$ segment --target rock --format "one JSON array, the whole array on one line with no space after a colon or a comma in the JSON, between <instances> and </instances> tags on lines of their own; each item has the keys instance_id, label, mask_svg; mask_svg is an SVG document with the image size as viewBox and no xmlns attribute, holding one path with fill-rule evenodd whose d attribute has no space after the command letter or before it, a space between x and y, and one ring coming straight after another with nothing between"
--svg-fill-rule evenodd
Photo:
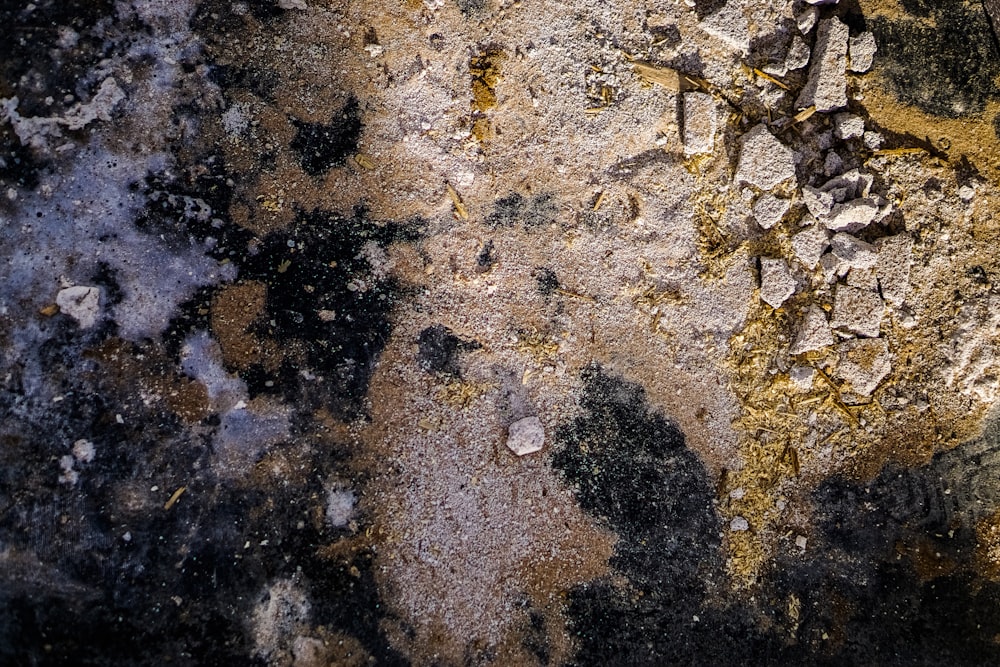
<instances>
[{"instance_id":1,"label":"rock","mask_svg":"<svg viewBox=\"0 0 1000 667\"><path fill-rule=\"evenodd\" d=\"M278 0L278 7L285 10L289 10L293 9L304 10L309 9L305 1L306 0Z\"/></svg>"},{"instance_id":2,"label":"rock","mask_svg":"<svg viewBox=\"0 0 1000 667\"><path fill-rule=\"evenodd\" d=\"M872 292L845 285L837 285L835 292L831 327L835 329L842 329L864 337L874 338L879 335L881 322L884 314L884 303L878 295Z\"/></svg>"},{"instance_id":3,"label":"rock","mask_svg":"<svg viewBox=\"0 0 1000 667\"><path fill-rule=\"evenodd\" d=\"M90 441L86 439L78 439L73 443L72 450L73 456L78 463L89 463L93 461L96 454L96 450L94 444Z\"/></svg>"},{"instance_id":4,"label":"rock","mask_svg":"<svg viewBox=\"0 0 1000 667\"><path fill-rule=\"evenodd\" d=\"M760 293L761 299L774 308L779 308L795 292L796 284L790 273L786 262L782 259L761 258L761 284Z\"/></svg>"},{"instance_id":5,"label":"rock","mask_svg":"<svg viewBox=\"0 0 1000 667\"><path fill-rule=\"evenodd\" d=\"M789 379L797 390L806 391L811 390L816 374L815 369L806 366L796 365L791 368L789 372Z\"/></svg>"},{"instance_id":6,"label":"rock","mask_svg":"<svg viewBox=\"0 0 1000 667\"><path fill-rule=\"evenodd\" d=\"M827 152L824 161L824 173L829 176L833 176L842 172L844 165L843 160L837 152L832 150Z\"/></svg>"},{"instance_id":7,"label":"rock","mask_svg":"<svg viewBox=\"0 0 1000 667\"><path fill-rule=\"evenodd\" d=\"M800 69L808 65L811 51L809 47L803 39L798 36L794 36L784 63L785 68L790 71Z\"/></svg>"},{"instance_id":8,"label":"rock","mask_svg":"<svg viewBox=\"0 0 1000 667\"><path fill-rule=\"evenodd\" d=\"M853 268L848 272L846 284L850 286L874 292L878 292L878 282L874 268Z\"/></svg>"},{"instance_id":9,"label":"rock","mask_svg":"<svg viewBox=\"0 0 1000 667\"><path fill-rule=\"evenodd\" d=\"M824 311L814 304L809 307L800 326L795 340L790 348L789 352L794 355L801 354L805 352L822 349L835 343L835 341Z\"/></svg>"},{"instance_id":10,"label":"rock","mask_svg":"<svg viewBox=\"0 0 1000 667\"><path fill-rule=\"evenodd\" d=\"M835 205L829 215L820 219L828 229L837 232L855 232L869 225L879 213L879 208L874 199L868 198L862 198Z\"/></svg>"},{"instance_id":11,"label":"rock","mask_svg":"<svg viewBox=\"0 0 1000 667\"><path fill-rule=\"evenodd\" d=\"M875 241L874 247L877 253L877 260L875 264L875 271L881 290L883 298L893 306L901 306L907 297L910 287L910 266L913 244L912 238L906 234L901 234L893 236L881 238Z\"/></svg>"},{"instance_id":12,"label":"rock","mask_svg":"<svg viewBox=\"0 0 1000 667\"><path fill-rule=\"evenodd\" d=\"M749 530L749 523L744 517L740 516L736 516L731 520L730 525L730 529L735 532L744 532Z\"/></svg>"},{"instance_id":13,"label":"rock","mask_svg":"<svg viewBox=\"0 0 1000 667\"><path fill-rule=\"evenodd\" d=\"M789 209L790 203L789 199L780 198L770 194L763 194L755 203L752 208L753 215L759 226L764 229L769 229L780 222Z\"/></svg>"},{"instance_id":14,"label":"rock","mask_svg":"<svg viewBox=\"0 0 1000 667\"><path fill-rule=\"evenodd\" d=\"M825 254L820 258L819 265L828 283L834 282L838 277L846 275L851 268L843 262L843 260L831 252Z\"/></svg>"},{"instance_id":15,"label":"rock","mask_svg":"<svg viewBox=\"0 0 1000 667\"><path fill-rule=\"evenodd\" d=\"M834 204L834 197L832 193L823 191L811 186L807 185L802 188L802 196L803 202L809 211L814 217L819 218L827 216L831 211Z\"/></svg>"},{"instance_id":16,"label":"rock","mask_svg":"<svg viewBox=\"0 0 1000 667\"><path fill-rule=\"evenodd\" d=\"M94 326L100 314L100 302L101 290L97 287L79 285L66 288L59 291L56 297L56 303L61 311L74 318L82 330Z\"/></svg>"},{"instance_id":17,"label":"rock","mask_svg":"<svg viewBox=\"0 0 1000 667\"><path fill-rule=\"evenodd\" d=\"M864 73L869 71L873 63L874 57L877 51L877 45L873 33L869 32L865 32L849 39L849 70L856 73Z\"/></svg>"},{"instance_id":18,"label":"rock","mask_svg":"<svg viewBox=\"0 0 1000 667\"><path fill-rule=\"evenodd\" d=\"M864 134L864 122L862 118L854 114L844 112L834 114L834 135L839 138L845 140L860 137Z\"/></svg>"},{"instance_id":19,"label":"rock","mask_svg":"<svg viewBox=\"0 0 1000 667\"><path fill-rule=\"evenodd\" d=\"M749 21L747 16L744 12L740 3L733 2L725 5L715 13L704 18L700 24L703 30L710 35L719 39L734 49L744 53L749 51L751 38L749 28Z\"/></svg>"},{"instance_id":20,"label":"rock","mask_svg":"<svg viewBox=\"0 0 1000 667\"><path fill-rule=\"evenodd\" d=\"M507 447L518 456L523 456L541 450L544 443L544 428L538 416L531 416L518 420L510 425L508 431Z\"/></svg>"},{"instance_id":21,"label":"rock","mask_svg":"<svg viewBox=\"0 0 1000 667\"><path fill-rule=\"evenodd\" d=\"M801 34L806 36L814 28L818 20L819 12L818 8L810 5L802 8L801 12L795 16L796 24Z\"/></svg>"},{"instance_id":22,"label":"rock","mask_svg":"<svg viewBox=\"0 0 1000 667\"><path fill-rule=\"evenodd\" d=\"M840 203L850 200L868 197L874 178L871 174L862 173L856 168L826 182L820 189L825 192L833 193L836 202ZM836 194L842 192L840 196Z\"/></svg>"},{"instance_id":23,"label":"rock","mask_svg":"<svg viewBox=\"0 0 1000 667\"><path fill-rule=\"evenodd\" d=\"M744 487L741 486L734 489L729 493L730 498L735 500L739 500L743 498L746 492Z\"/></svg>"},{"instance_id":24,"label":"rock","mask_svg":"<svg viewBox=\"0 0 1000 667\"><path fill-rule=\"evenodd\" d=\"M884 142L884 138L880 133L873 131L866 131L863 135L863 142L866 148L873 150L878 150Z\"/></svg>"},{"instance_id":25,"label":"rock","mask_svg":"<svg viewBox=\"0 0 1000 667\"><path fill-rule=\"evenodd\" d=\"M975 189L968 185L964 185L959 187L957 191L957 195L962 202L967 204L971 202L975 197Z\"/></svg>"},{"instance_id":26,"label":"rock","mask_svg":"<svg viewBox=\"0 0 1000 667\"><path fill-rule=\"evenodd\" d=\"M891 370L891 354L884 338L846 340L837 347L839 357L835 377L848 382L855 393L864 396L870 395Z\"/></svg>"},{"instance_id":27,"label":"rock","mask_svg":"<svg viewBox=\"0 0 1000 667\"><path fill-rule=\"evenodd\" d=\"M836 233L831 242L832 252L852 269L868 269L874 267L877 259L877 253L875 247L868 243L846 233Z\"/></svg>"},{"instance_id":28,"label":"rock","mask_svg":"<svg viewBox=\"0 0 1000 667\"><path fill-rule=\"evenodd\" d=\"M814 269L817 265L825 250L830 244L830 233L820 225L815 224L792 237L791 244L793 252L798 260L807 268Z\"/></svg>"},{"instance_id":29,"label":"rock","mask_svg":"<svg viewBox=\"0 0 1000 667\"><path fill-rule=\"evenodd\" d=\"M697 92L684 93L683 100L683 112L684 130L683 134L684 154L688 156L709 153L714 150L714 140L717 130L717 109L714 99L710 94Z\"/></svg>"},{"instance_id":30,"label":"rock","mask_svg":"<svg viewBox=\"0 0 1000 667\"><path fill-rule=\"evenodd\" d=\"M849 31L847 26L835 16L820 22L807 83L795 104L799 108L806 108L814 105L817 112L827 112L842 108L847 105L847 86L846 73Z\"/></svg>"},{"instance_id":31,"label":"rock","mask_svg":"<svg viewBox=\"0 0 1000 667\"><path fill-rule=\"evenodd\" d=\"M795 544L800 550L805 550L807 545L807 540L806 536L798 535L795 539Z\"/></svg>"},{"instance_id":32,"label":"rock","mask_svg":"<svg viewBox=\"0 0 1000 667\"><path fill-rule=\"evenodd\" d=\"M771 134L765 125L761 123L752 128L744 137L735 179L755 186L763 190L770 190L787 180L795 179L795 170L794 153Z\"/></svg>"}]
</instances>

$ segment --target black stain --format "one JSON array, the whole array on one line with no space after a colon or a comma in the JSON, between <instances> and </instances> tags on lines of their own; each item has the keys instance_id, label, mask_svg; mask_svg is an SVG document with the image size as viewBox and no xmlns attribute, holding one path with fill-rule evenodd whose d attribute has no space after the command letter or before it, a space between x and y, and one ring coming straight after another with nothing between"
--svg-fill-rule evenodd
<instances>
[{"instance_id":1,"label":"black stain","mask_svg":"<svg viewBox=\"0 0 1000 667\"><path fill-rule=\"evenodd\" d=\"M361 116L358 101L352 98L345 106L328 124L310 123L295 119L292 120L297 132L289 147L299 155L300 164L308 174L315 177L322 175L334 167L343 165L347 157L356 151L362 128Z\"/></svg>"},{"instance_id":2,"label":"black stain","mask_svg":"<svg viewBox=\"0 0 1000 667\"><path fill-rule=\"evenodd\" d=\"M535 272L535 277L539 293L545 296L550 296L560 289L561 286L556 273L551 269L544 267L539 267Z\"/></svg>"},{"instance_id":3,"label":"black stain","mask_svg":"<svg viewBox=\"0 0 1000 667\"><path fill-rule=\"evenodd\" d=\"M1000 57L984 7L979 3L967 3L960 0L905 0L902 5L910 17L889 19L878 17L866 21L877 38L878 50L875 62L897 98L928 113L949 118L957 118L981 113L988 102L999 97Z\"/></svg>"},{"instance_id":4,"label":"black stain","mask_svg":"<svg viewBox=\"0 0 1000 667\"><path fill-rule=\"evenodd\" d=\"M553 195L549 193L538 194L530 199L517 192L512 193L495 201L493 210L484 222L493 229L505 227L512 227L520 223L527 229L550 223L555 219L558 213L558 209Z\"/></svg>"},{"instance_id":5,"label":"black stain","mask_svg":"<svg viewBox=\"0 0 1000 667\"><path fill-rule=\"evenodd\" d=\"M425 371L457 377L461 376L459 353L480 348L479 342L471 341L465 341L458 337L449 329L442 325L433 325L420 332L418 339L418 363Z\"/></svg>"}]
</instances>

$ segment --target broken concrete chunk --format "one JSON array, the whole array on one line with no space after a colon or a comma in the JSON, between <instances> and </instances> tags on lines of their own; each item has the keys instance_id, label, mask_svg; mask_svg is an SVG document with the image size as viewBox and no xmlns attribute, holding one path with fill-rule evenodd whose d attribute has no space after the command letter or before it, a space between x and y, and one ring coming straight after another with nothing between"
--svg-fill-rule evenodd
<instances>
[{"instance_id":1,"label":"broken concrete chunk","mask_svg":"<svg viewBox=\"0 0 1000 667\"><path fill-rule=\"evenodd\" d=\"M731 520L730 525L730 529L735 532L744 532L749 530L749 522L744 517L740 516L736 516Z\"/></svg>"},{"instance_id":2,"label":"broken concrete chunk","mask_svg":"<svg viewBox=\"0 0 1000 667\"><path fill-rule=\"evenodd\" d=\"M902 306L908 294L910 286L910 266L913 244L912 238L906 234L900 234L894 236L877 239L874 245L877 253L877 260L875 266L875 271L884 299L893 306Z\"/></svg>"},{"instance_id":3,"label":"broken concrete chunk","mask_svg":"<svg viewBox=\"0 0 1000 667\"><path fill-rule=\"evenodd\" d=\"M874 338L879 335L880 326L884 313L884 305L882 299L876 294L870 291L844 285L838 285L835 292L831 328L840 329L865 337Z\"/></svg>"},{"instance_id":4,"label":"broken concrete chunk","mask_svg":"<svg viewBox=\"0 0 1000 667\"><path fill-rule=\"evenodd\" d=\"M840 155L836 152L831 150L827 152L824 161L824 173L829 176L837 175L843 171L844 163Z\"/></svg>"},{"instance_id":5,"label":"broken concrete chunk","mask_svg":"<svg viewBox=\"0 0 1000 667\"><path fill-rule=\"evenodd\" d=\"M761 284L760 293L761 299L774 308L778 308L795 292L796 284L790 273L787 263L782 259L761 258Z\"/></svg>"},{"instance_id":6,"label":"broken concrete chunk","mask_svg":"<svg viewBox=\"0 0 1000 667\"><path fill-rule=\"evenodd\" d=\"M789 372L789 379L796 388L801 391L807 391L811 389L816 375L815 369L807 366L796 365L792 367Z\"/></svg>"},{"instance_id":7,"label":"broken concrete chunk","mask_svg":"<svg viewBox=\"0 0 1000 667\"><path fill-rule=\"evenodd\" d=\"M835 199L838 203L857 198L868 197L874 178L871 174L862 173L856 168L826 182L820 189L825 192L835 193ZM836 193L843 191L843 195L838 198Z\"/></svg>"},{"instance_id":8,"label":"broken concrete chunk","mask_svg":"<svg viewBox=\"0 0 1000 667\"><path fill-rule=\"evenodd\" d=\"M835 343L833 335L825 313L822 309L815 305L811 305L805 315L799 327L796 338L789 351L793 355L824 348Z\"/></svg>"},{"instance_id":9,"label":"broken concrete chunk","mask_svg":"<svg viewBox=\"0 0 1000 667\"><path fill-rule=\"evenodd\" d=\"M738 51L745 52L749 51L751 40L749 26L749 20L740 3L727 3L718 11L704 18L700 24L703 30L710 35L719 39Z\"/></svg>"},{"instance_id":10,"label":"broken concrete chunk","mask_svg":"<svg viewBox=\"0 0 1000 667\"><path fill-rule=\"evenodd\" d=\"M848 272L846 284L850 286L874 292L878 292L878 283L874 268L853 268Z\"/></svg>"},{"instance_id":11,"label":"broken concrete chunk","mask_svg":"<svg viewBox=\"0 0 1000 667\"><path fill-rule=\"evenodd\" d=\"M798 36L794 36L784 63L786 69L790 71L800 69L808 65L811 51L809 47L803 39Z\"/></svg>"},{"instance_id":12,"label":"broken concrete chunk","mask_svg":"<svg viewBox=\"0 0 1000 667\"><path fill-rule=\"evenodd\" d=\"M691 92L683 95L683 114L684 130L683 139L685 156L691 156L713 152L714 147L714 140L717 130L717 111L714 99L709 93Z\"/></svg>"},{"instance_id":13,"label":"broken concrete chunk","mask_svg":"<svg viewBox=\"0 0 1000 667\"><path fill-rule=\"evenodd\" d=\"M793 252L798 260L806 267L812 270L816 267L823 253L830 244L830 235L828 231L819 225L814 225L792 237L791 242Z\"/></svg>"},{"instance_id":14,"label":"broken concrete chunk","mask_svg":"<svg viewBox=\"0 0 1000 667\"><path fill-rule=\"evenodd\" d=\"M884 138L880 133L868 130L863 133L863 142L866 148L873 150L878 150L884 142Z\"/></svg>"},{"instance_id":15,"label":"broken concrete chunk","mask_svg":"<svg viewBox=\"0 0 1000 667\"><path fill-rule=\"evenodd\" d=\"M826 216L830 213L834 204L834 197L832 193L823 191L811 186L807 185L802 188L802 196L803 202L809 211L814 217L819 218Z\"/></svg>"},{"instance_id":16,"label":"broken concrete chunk","mask_svg":"<svg viewBox=\"0 0 1000 667\"><path fill-rule=\"evenodd\" d=\"M862 198L835 205L829 215L822 219L823 224L829 229L836 232L855 232L869 225L879 212L879 208L874 200L870 198Z\"/></svg>"},{"instance_id":17,"label":"broken concrete chunk","mask_svg":"<svg viewBox=\"0 0 1000 667\"><path fill-rule=\"evenodd\" d=\"M772 189L784 181L795 178L795 170L794 153L771 134L765 125L761 123L752 128L743 138L743 144L735 177L737 181L743 181L764 190Z\"/></svg>"},{"instance_id":18,"label":"broken concrete chunk","mask_svg":"<svg viewBox=\"0 0 1000 667\"><path fill-rule=\"evenodd\" d=\"M869 71L873 63L874 57L877 51L877 45L873 33L869 32L865 32L849 39L849 70L856 73L864 73Z\"/></svg>"},{"instance_id":19,"label":"broken concrete chunk","mask_svg":"<svg viewBox=\"0 0 1000 667\"><path fill-rule=\"evenodd\" d=\"M854 114L844 112L834 114L834 134L839 138L845 140L860 137L864 134L864 122L862 118Z\"/></svg>"},{"instance_id":20,"label":"broken concrete chunk","mask_svg":"<svg viewBox=\"0 0 1000 667\"><path fill-rule=\"evenodd\" d=\"M846 275L849 271L850 267L840 258L830 251L820 258L819 265L823 273L827 283L835 282L837 278Z\"/></svg>"},{"instance_id":21,"label":"broken concrete chunk","mask_svg":"<svg viewBox=\"0 0 1000 667\"><path fill-rule=\"evenodd\" d=\"M847 86L846 73L849 31L847 26L835 16L820 22L807 82L796 103L797 108L806 108L814 105L817 112L827 112L842 108L847 105Z\"/></svg>"},{"instance_id":22,"label":"broken concrete chunk","mask_svg":"<svg viewBox=\"0 0 1000 667\"><path fill-rule=\"evenodd\" d=\"M839 359L835 375L839 379L847 381L854 392L863 396L870 395L891 370L891 354L885 339L878 338L874 339L858 339L845 341L838 346Z\"/></svg>"},{"instance_id":23,"label":"broken concrete chunk","mask_svg":"<svg viewBox=\"0 0 1000 667\"><path fill-rule=\"evenodd\" d=\"M778 223L787 212L790 206L789 200L766 193L759 198L752 207L752 213L759 226L764 229L769 229Z\"/></svg>"},{"instance_id":24,"label":"broken concrete chunk","mask_svg":"<svg viewBox=\"0 0 1000 667\"><path fill-rule=\"evenodd\" d=\"M56 297L56 303L60 310L76 320L81 329L86 329L94 326L100 314L100 301L101 291L99 287L77 285L59 291Z\"/></svg>"},{"instance_id":25,"label":"broken concrete chunk","mask_svg":"<svg viewBox=\"0 0 1000 667\"><path fill-rule=\"evenodd\" d=\"M278 7L285 10L297 9L300 10L307 10L308 7L304 0L278 0Z\"/></svg>"},{"instance_id":26,"label":"broken concrete chunk","mask_svg":"<svg viewBox=\"0 0 1000 667\"><path fill-rule=\"evenodd\" d=\"M523 456L541 450L544 443L544 428L537 416L531 416L518 420L510 425L508 431L507 447L518 456Z\"/></svg>"},{"instance_id":27,"label":"broken concrete chunk","mask_svg":"<svg viewBox=\"0 0 1000 667\"><path fill-rule=\"evenodd\" d=\"M875 247L868 243L846 233L836 233L831 241L832 252L852 269L868 269L874 267L877 259L877 255Z\"/></svg>"},{"instance_id":28,"label":"broken concrete chunk","mask_svg":"<svg viewBox=\"0 0 1000 667\"><path fill-rule=\"evenodd\" d=\"M801 34L806 35L814 28L818 20L819 14L819 9L814 6L805 6L795 17L796 24Z\"/></svg>"}]
</instances>

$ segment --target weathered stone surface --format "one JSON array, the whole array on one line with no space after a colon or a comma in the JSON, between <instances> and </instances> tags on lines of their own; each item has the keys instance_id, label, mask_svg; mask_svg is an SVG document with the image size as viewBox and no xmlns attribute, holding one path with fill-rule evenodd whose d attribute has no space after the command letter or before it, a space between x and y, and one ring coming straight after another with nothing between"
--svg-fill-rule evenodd
<instances>
[{"instance_id":1,"label":"weathered stone surface","mask_svg":"<svg viewBox=\"0 0 1000 667\"><path fill-rule=\"evenodd\" d=\"M823 253L830 244L830 233L817 223L810 227L792 237L791 243L793 252L798 260L807 268L814 269L818 264Z\"/></svg>"},{"instance_id":2,"label":"weathered stone surface","mask_svg":"<svg viewBox=\"0 0 1000 667\"><path fill-rule=\"evenodd\" d=\"M100 314L100 302L101 290L97 287L78 285L60 290L56 297L56 304L60 310L76 320L81 329L86 329L94 326Z\"/></svg>"},{"instance_id":3,"label":"weathered stone surface","mask_svg":"<svg viewBox=\"0 0 1000 667\"><path fill-rule=\"evenodd\" d=\"M683 114L684 130L683 134L684 152L686 156L710 153L714 148L717 129L717 110L714 98L706 93L690 92L683 95Z\"/></svg>"},{"instance_id":4,"label":"weathered stone surface","mask_svg":"<svg viewBox=\"0 0 1000 667\"><path fill-rule=\"evenodd\" d=\"M860 198L840 204L835 205L828 216L820 218L824 225L829 229L836 232L855 232L867 226L874 221L879 212L879 207L873 198Z\"/></svg>"},{"instance_id":5,"label":"weathered stone surface","mask_svg":"<svg viewBox=\"0 0 1000 667\"><path fill-rule=\"evenodd\" d=\"M831 242L832 252L852 269L868 269L874 266L877 258L876 250L871 244L845 233L836 233Z\"/></svg>"},{"instance_id":6,"label":"weathered stone surface","mask_svg":"<svg viewBox=\"0 0 1000 667\"><path fill-rule=\"evenodd\" d=\"M906 234L900 234L894 236L881 238L875 241L874 247L877 253L877 260L875 264L875 270L883 297L887 302L895 306L902 306L909 292L910 286L910 268L913 244L912 238Z\"/></svg>"},{"instance_id":7,"label":"weathered stone surface","mask_svg":"<svg viewBox=\"0 0 1000 667\"><path fill-rule=\"evenodd\" d=\"M837 348L839 359L835 375L839 379L847 381L854 392L863 396L870 395L891 370L891 356L886 339L877 338L873 339L856 339L843 342Z\"/></svg>"},{"instance_id":8,"label":"weathered stone surface","mask_svg":"<svg viewBox=\"0 0 1000 667\"><path fill-rule=\"evenodd\" d=\"M769 190L786 181L795 179L795 153L774 137L762 122L753 128L743 137L743 143L735 178L737 182L745 182L764 190Z\"/></svg>"},{"instance_id":9,"label":"weathered stone surface","mask_svg":"<svg viewBox=\"0 0 1000 667\"><path fill-rule=\"evenodd\" d=\"M759 226L764 229L769 229L780 222L789 209L790 203L789 199L782 198L766 193L759 198L752 207L752 213Z\"/></svg>"},{"instance_id":10,"label":"weathered stone surface","mask_svg":"<svg viewBox=\"0 0 1000 667\"><path fill-rule=\"evenodd\" d=\"M799 354L810 351L818 350L833 344L835 341L824 311L816 305L811 305L806 312L800 325L795 340L789 350L791 354Z\"/></svg>"},{"instance_id":11,"label":"weathered stone surface","mask_svg":"<svg viewBox=\"0 0 1000 667\"><path fill-rule=\"evenodd\" d=\"M815 105L817 112L827 112L842 108L847 105L846 76L849 31L847 26L835 16L820 22L807 83L796 103L797 107L804 108Z\"/></svg>"},{"instance_id":12,"label":"weathered stone surface","mask_svg":"<svg viewBox=\"0 0 1000 667\"><path fill-rule=\"evenodd\" d=\"M870 291L844 285L838 285L835 292L831 327L835 329L841 329L861 336L873 338L879 335L881 321L884 315L884 303L878 295Z\"/></svg>"},{"instance_id":13,"label":"weathered stone surface","mask_svg":"<svg viewBox=\"0 0 1000 667\"><path fill-rule=\"evenodd\" d=\"M795 292L796 284L789 271L787 263L782 259L761 258L761 286L760 293L761 299L774 308L778 308Z\"/></svg>"},{"instance_id":14,"label":"weathered stone surface","mask_svg":"<svg viewBox=\"0 0 1000 667\"><path fill-rule=\"evenodd\" d=\"M523 456L541 450L544 444L544 428L537 416L530 416L519 420L511 424L508 431L507 447L518 456Z\"/></svg>"},{"instance_id":15,"label":"weathered stone surface","mask_svg":"<svg viewBox=\"0 0 1000 667\"><path fill-rule=\"evenodd\" d=\"M869 71L873 63L877 48L875 37L871 32L865 32L849 39L849 70L856 73L864 73Z\"/></svg>"}]
</instances>

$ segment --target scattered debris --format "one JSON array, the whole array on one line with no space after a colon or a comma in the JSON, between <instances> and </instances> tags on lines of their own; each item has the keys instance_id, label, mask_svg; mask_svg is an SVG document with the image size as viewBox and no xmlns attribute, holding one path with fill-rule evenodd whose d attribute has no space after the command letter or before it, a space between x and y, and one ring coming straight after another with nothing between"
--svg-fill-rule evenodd
<instances>
[{"instance_id":1,"label":"scattered debris","mask_svg":"<svg viewBox=\"0 0 1000 667\"><path fill-rule=\"evenodd\" d=\"M86 439L79 439L74 442L72 449L73 455L77 462L84 463L89 463L93 461L95 457L96 451L94 444L90 441Z\"/></svg>"},{"instance_id":2,"label":"scattered debris","mask_svg":"<svg viewBox=\"0 0 1000 667\"><path fill-rule=\"evenodd\" d=\"M735 177L736 181L743 181L764 190L772 189L785 181L795 179L795 153L783 144L770 133L765 124L761 123L750 129L743 138L743 144Z\"/></svg>"},{"instance_id":3,"label":"scattered debris","mask_svg":"<svg viewBox=\"0 0 1000 667\"><path fill-rule=\"evenodd\" d=\"M741 516L735 516L730 523L730 529L735 532L743 532L748 531L750 527L748 520Z\"/></svg>"},{"instance_id":4,"label":"scattered debris","mask_svg":"<svg viewBox=\"0 0 1000 667\"><path fill-rule=\"evenodd\" d=\"M816 370L808 366L796 365L789 370L789 379L796 388L802 391L808 391L812 388L816 375Z\"/></svg>"},{"instance_id":5,"label":"scattered debris","mask_svg":"<svg viewBox=\"0 0 1000 667\"><path fill-rule=\"evenodd\" d=\"M907 233L877 239L874 245L877 254L877 260L875 264L875 271L880 285L883 298L890 304L898 307L904 303L910 288L910 266L913 244L912 238Z\"/></svg>"},{"instance_id":6,"label":"scattered debris","mask_svg":"<svg viewBox=\"0 0 1000 667\"><path fill-rule=\"evenodd\" d=\"M879 335L880 327L884 312L884 305L882 300L876 293L841 284L836 286L831 326L835 329L844 329L852 333L865 337L874 338Z\"/></svg>"},{"instance_id":7,"label":"scattered debris","mask_svg":"<svg viewBox=\"0 0 1000 667\"><path fill-rule=\"evenodd\" d=\"M839 138L846 140L862 136L865 130L863 119L857 115L846 112L842 112L834 115L834 135Z\"/></svg>"},{"instance_id":8,"label":"scattered debris","mask_svg":"<svg viewBox=\"0 0 1000 667\"><path fill-rule=\"evenodd\" d=\"M842 342L837 348L839 359L835 375L839 379L847 381L854 392L862 396L870 395L891 370L891 357L886 340L878 337L868 339L855 339Z\"/></svg>"},{"instance_id":9,"label":"scattered debris","mask_svg":"<svg viewBox=\"0 0 1000 667\"><path fill-rule=\"evenodd\" d=\"M824 251L830 246L830 232L818 224L814 224L791 238L791 243L793 252L798 260L807 268L813 269L817 266Z\"/></svg>"},{"instance_id":10,"label":"scattered debris","mask_svg":"<svg viewBox=\"0 0 1000 667\"><path fill-rule=\"evenodd\" d=\"M714 150L714 140L717 129L717 112L715 100L710 94L698 92L690 92L683 95L684 149L685 156L690 156L709 153Z\"/></svg>"},{"instance_id":11,"label":"scattered debris","mask_svg":"<svg viewBox=\"0 0 1000 667\"><path fill-rule=\"evenodd\" d=\"M837 232L855 232L867 226L874 221L879 212L879 206L873 198L860 198L840 204L835 205L828 216L824 216L821 220L828 229Z\"/></svg>"},{"instance_id":12,"label":"scattered debris","mask_svg":"<svg viewBox=\"0 0 1000 667\"><path fill-rule=\"evenodd\" d=\"M874 267L877 259L877 255L875 247L868 243L848 234L842 232L834 235L831 244L833 253L852 269L868 269Z\"/></svg>"},{"instance_id":13,"label":"scattered debris","mask_svg":"<svg viewBox=\"0 0 1000 667\"><path fill-rule=\"evenodd\" d=\"M789 271L788 265L784 259L761 258L761 284L760 293L761 299L774 308L778 308L795 292L796 283Z\"/></svg>"},{"instance_id":14,"label":"scattered debris","mask_svg":"<svg viewBox=\"0 0 1000 667\"><path fill-rule=\"evenodd\" d=\"M805 5L795 17L796 24L801 34L806 36L816 26L819 15L819 9L811 5Z\"/></svg>"},{"instance_id":15,"label":"scattered debris","mask_svg":"<svg viewBox=\"0 0 1000 667\"><path fill-rule=\"evenodd\" d=\"M740 3L727 3L716 12L704 18L701 22L701 26L706 33L715 37L739 52L744 53L749 52L751 41L749 20Z\"/></svg>"},{"instance_id":16,"label":"scattered debris","mask_svg":"<svg viewBox=\"0 0 1000 667\"><path fill-rule=\"evenodd\" d=\"M796 355L802 353L821 349L834 344L835 341L825 313L819 306L813 304L808 309L799 328L796 338L789 350L790 354Z\"/></svg>"},{"instance_id":17,"label":"scattered debris","mask_svg":"<svg viewBox=\"0 0 1000 667\"><path fill-rule=\"evenodd\" d=\"M835 16L820 22L807 83L796 102L798 108L804 108L814 104L818 112L828 112L847 106L846 78L847 58L849 31L847 26Z\"/></svg>"},{"instance_id":18,"label":"scattered debris","mask_svg":"<svg viewBox=\"0 0 1000 667\"><path fill-rule=\"evenodd\" d=\"M787 70L792 71L800 69L808 65L811 52L808 45L800 36L794 36L785 60L784 65Z\"/></svg>"},{"instance_id":19,"label":"scattered debris","mask_svg":"<svg viewBox=\"0 0 1000 667\"><path fill-rule=\"evenodd\" d=\"M510 424L508 431L507 447L518 456L522 456L542 450L544 442L544 428L538 416L529 416Z\"/></svg>"},{"instance_id":20,"label":"scattered debris","mask_svg":"<svg viewBox=\"0 0 1000 667\"><path fill-rule=\"evenodd\" d=\"M790 201L784 198L780 198L768 193L764 193L755 203L752 208L753 215L759 226L763 229L769 229L780 222L784 215L788 212L790 205Z\"/></svg>"},{"instance_id":21,"label":"scattered debris","mask_svg":"<svg viewBox=\"0 0 1000 667\"><path fill-rule=\"evenodd\" d=\"M853 268L848 272L846 284L850 286L874 292L878 292L878 282L874 268Z\"/></svg>"},{"instance_id":22,"label":"scattered debris","mask_svg":"<svg viewBox=\"0 0 1000 667\"><path fill-rule=\"evenodd\" d=\"M168 511L172 508L187 489L187 486L182 486L177 488L166 502L163 507L163 509Z\"/></svg>"},{"instance_id":23,"label":"scattered debris","mask_svg":"<svg viewBox=\"0 0 1000 667\"><path fill-rule=\"evenodd\" d=\"M830 214L834 204L834 197L832 193L823 191L812 186L806 185L802 188L802 196L803 202L811 214L817 218L822 218Z\"/></svg>"},{"instance_id":24,"label":"scattered debris","mask_svg":"<svg viewBox=\"0 0 1000 667\"><path fill-rule=\"evenodd\" d=\"M98 287L77 285L65 288L59 291L56 297L56 303L61 311L73 317L82 329L86 329L95 325L100 314L100 303L101 289Z\"/></svg>"},{"instance_id":25,"label":"scattered debris","mask_svg":"<svg viewBox=\"0 0 1000 667\"><path fill-rule=\"evenodd\" d=\"M795 539L795 544L800 550L805 550L807 545L807 540L806 536L802 535L798 535Z\"/></svg>"},{"instance_id":26,"label":"scattered debris","mask_svg":"<svg viewBox=\"0 0 1000 667\"><path fill-rule=\"evenodd\" d=\"M865 73L869 71L873 63L877 48L875 37L872 32L865 32L849 39L849 56L850 62L849 67L850 71L857 73Z\"/></svg>"}]
</instances>

